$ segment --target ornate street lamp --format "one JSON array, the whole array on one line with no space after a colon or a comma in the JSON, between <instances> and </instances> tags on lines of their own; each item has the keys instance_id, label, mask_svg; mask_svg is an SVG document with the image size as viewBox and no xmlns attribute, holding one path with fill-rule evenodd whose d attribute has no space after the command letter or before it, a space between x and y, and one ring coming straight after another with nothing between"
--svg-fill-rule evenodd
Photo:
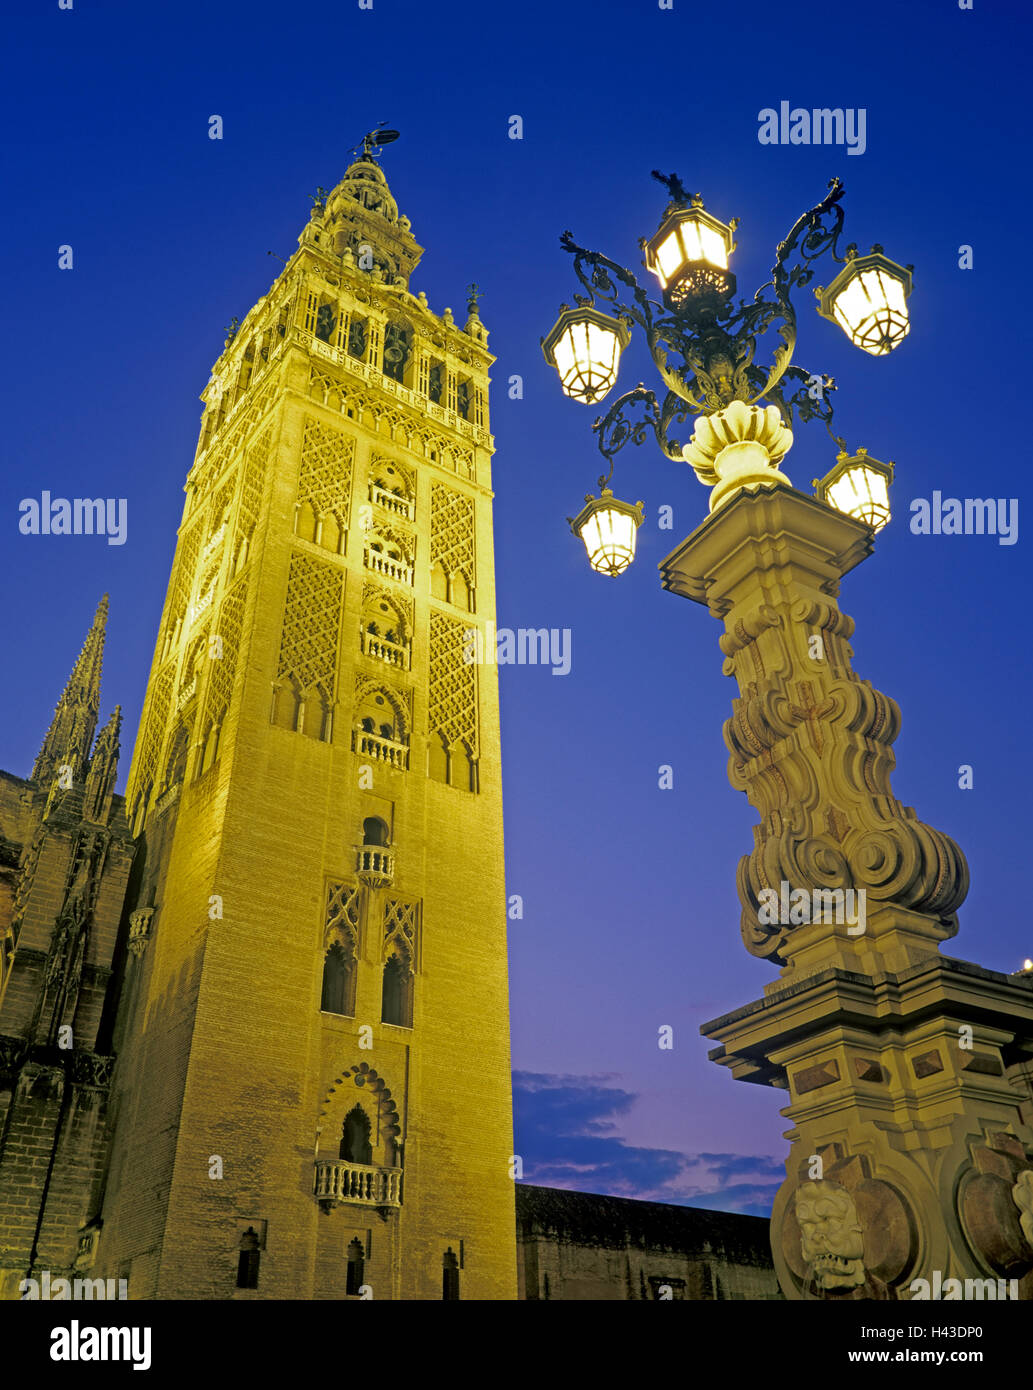
<instances>
[{"instance_id":1,"label":"ornate street lamp","mask_svg":"<svg viewBox=\"0 0 1033 1390\"><path fill-rule=\"evenodd\" d=\"M849 456L845 450L838 453L836 465L822 480L812 480L817 496L830 505L879 531L886 525L891 516L888 491L893 479L894 464L881 462L868 456L866 448L859 447L855 455Z\"/></svg>"},{"instance_id":2,"label":"ornate street lamp","mask_svg":"<svg viewBox=\"0 0 1033 1390\"><path fill-rule=\"evenodd\" d=\"M711 493L712 512L742 492L789 480L778 465L793 443L792 421L821 420L845 457L847 443L832 432L832 378L795 365L796 318L793 291L812 282L817 260L827 254L844 268L827 290L818 290L820 313L840 324L859 347L875 355L890 351L907 333L911 273L874 248L869 256L858 256L853 244L838 252L844 221L842 183L833 179L824 199L800 217L778 247L771 277L749 301L734 302L735 279L728 268L736 222L723 223L704 208L701 195L690 196L678 176L653 171L671 197L655 236L641 241L645 265L660 281L663 303L652 300L631 272L599 253L588 251L564 231L560 243L574 257L574 271L584 291L573 310L565 307L542 347L568 395L587 402L599 401L614 384L620 354L638 324L667 392L660 397L642 383L621 395L593 425L600 451L612 466L616 453L628 443L641 445L651 433L667 458L689 462ZM828 506L839 507L843 496L876 530L888 519L885 467L859 452L819 495ZM770 333L776 336L767 367L759 361L762 340ZM676 428L695 419L690 441L674 437ZM634 552L624 549L620 568L604 567L606 573L622 573Z\"/></svg>"},{"instance_id":3,"label":"ornate street lamp","mask_svg":"<svg viewBox=\"0 0 1033 1390\"><path fill-rule=\"evenodd\" d=\"M557 322L541 342L543 353L547 361L557 370L563 391L572 398L588 404L603 400L616 382L621 352L630 340L630 332L625 324L588 305L582 304L579 296L579 308L563 305Z\"/></svg>"},{"instance_id":4,"label":"ornate street lamp","mask_svg":"<svg viewBox=\"0 0 1033 1390\"><path fill-rule=\"evenodd\" d=\"M824 317L838 323L856 346L873 355L885 355L897 347L909 331L909 316L907 303L912 287L911 267L902 267L884 255L881 246L875 244L868 256L858 256L854 247L847 247L847 264L828 288L819 287L814 291L819 300L818 312Z\"/></svg>"},{"instance_id":5,"label":"ornate street lamp","mask_svg":"<svg viewBox=\"0 0 1033 1390\"><path fill-rule=\"evenodd\" d=\"M585 505L576 518L568 518L572 532L584 541L590 565L595 571L614 577L622 573L634 559L637 530L643 519L643 504L640 500L633 506L616 498L601 477L600 482L601 494L598 498L589 493L585 497Z\"/></svg>"},{"instance_id":6,"label":"ornate street lamp","mask_svg":"<svg viewBox=\"0 0 1033 1390\"><path fill-rule=\"evenodd\" d=\"M735 278L728 269L728 259L735 246L732 235L738 221L725 224L704 210L702 195L695 194L688 209L678 198L669 205L659 229L653 237L640 243L645 254L645 265L659 280L667 307L674 308L690 295L697 298L707 295L723 298L735 292Z\"/></svg>"},{"instance_id":7,"label":"ornate street lamp","mask_svg":"<svg viewBox=\"0 0 1033 1390\"><path fill-rule=\"evenodd\" d=\"M589 302L641 327L667 394L660 399L642 384L623 394L593 426L604 458L652 433L665 456L688 462L711 491L710 514L659 565L663 589L706 607L721 626L722 671L739 689L723 729L731 787L746 794L758 817L735 876L744 946L782 971L760 999L702 1025L713 1059L739 1079L779 1088L791 1146L769 1226L773 1261L785 1299L904 1298L947 1268L970 1273L1029 1269L1033 1251L1029 1204L1033 1131L1013 1074L1015 1059L1033 1053L1032 964L1010 979L943 954L968 889L968 867L959 845L896 798L891 780L901 709L852 667L853 620L839 608L840 581L872 552L873 531L886 522L892 466L848 449L831 431L831 379L792 365L796 321L791 291L811 281L815 259L827 252L847 268L820 300L862 351L887 353L906 333L910 274L883 257L838 256L842 187L835 180L824 200L801 217L778 248L772 276L750 302L734 304L715 243L686 241L692 205L676 178L663 177L676 207L644 255L663 286L663 306L650 299L629 271L562 236ZM628 567L641 510L613 500L606 477L573 524L594 567L612 575ZM814 498L792 487L782 470L795 417L822 420L840 448L836 464ZM817 1188L843 1237L830 1254L815 1199ZM778 335L768 366L760 365L758 346L769 329ZM679 424L694 417L690 443L672 437ZM959 1025L977 1049L951 1047Z\"/></svg>"}]
</instances>

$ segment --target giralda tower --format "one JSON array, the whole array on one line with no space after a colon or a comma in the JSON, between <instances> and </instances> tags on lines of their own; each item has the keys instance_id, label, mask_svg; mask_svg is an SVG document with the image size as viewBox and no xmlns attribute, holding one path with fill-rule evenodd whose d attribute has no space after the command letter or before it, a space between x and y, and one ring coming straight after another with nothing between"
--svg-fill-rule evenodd
<instances>
[{"instance_id":1,"label":"giralda tower","mask_svg":"<svg viewBox=\"0 0 1033 1390\"><path fill-rule=\"evenodd\" d=\"M370 138L337 187L318 199L288 266L232 334L213 369L127 789L126 806L139 843L127 910L128 952L115 1032L114 1133L92 1274L128 1277L131 1298L515 1298L516 1277L497 667L472 663L469 633L495 619L486 334L473 296L463 328L408 289L421 250L395 205Z\"/></svg>"}]
</instances>

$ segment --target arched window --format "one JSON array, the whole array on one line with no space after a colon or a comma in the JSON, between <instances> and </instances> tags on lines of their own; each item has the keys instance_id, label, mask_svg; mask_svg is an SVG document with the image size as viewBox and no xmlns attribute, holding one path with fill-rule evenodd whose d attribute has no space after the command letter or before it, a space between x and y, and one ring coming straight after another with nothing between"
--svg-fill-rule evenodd
<instances>
[{"instance_id":1,"label":"arched window","mask_svg":"<svg viewBox=\"0 0 1033 1390\"><path fill-rule=\"evenodd\" d=\"M450 602L456 607L468 612L473 611L472 591L464 573L460 571L453 575Z\"/></svg>"},{"instance_id":2,"label":"arched window","mask_svg":"<svg viewBox=\"0 0 1033 1390\"><path fill-rule=\"evenodd\" d=\"M449 758L450 784L465 791L477 791L477 765L466 743L458 743L451 748Z\"/></svg>"},{"instance_id":3,"label":"arched window","mask_svg":"<svg viewBox=\"0 0 1033 1390\"><path fill-rule=\"evenodd\" d=\"M321 1004L321 1011L349 1017L354 1013L355 971L355 960L340 943L335 942L328 949L324 959Z\"/></svg>"},{"instance_id":4,"label":"arched window","mask_svg":"<svg viewBox=\"0 0 1033 1390\"><path fill-rule=\"evenodd\" d=\"M383 357L383 370L384 374L400 383L404 382L411 351L411 333L405 325L390 322L385 326Z\"/></svg>"},{"instance_id":5,"label":"arched window","mask_svg":"<svg viewBox=\"0 0 1033 1390\"><path fill-rule=\"evenodd\" d=\"M311 738L328 742L329 724L329 712L318 688L314 686L304 693L301 708L301 715L296 726L298 731Z\"/></svg>"},{"instance_id":6,"label":"arched window","mask_svg":"<svg viewBox=\"0 0 1033 1390\"><path fill-rule=\"evenodd\" d=\"M353 1239L348 1246L347 1255L346 1295L353 1296L358 1296L363 1283L364 1267L364 1249L359 1239Z\"/></svg>"},{"instance_id":7,"label":"arched window","mask_svg":"<svg viewBox=\"0 0 1033 1390\"><path fill-rule=\"evenodd\" d=\"M301 696L292 680L288 679L274 689L273 706L271 722L276 726L293 731L297 729L299 712L301 708Z\"/></svg>"},{"instance_id":8,"label":"arched window","mask_svg":"<svg viewBox=\"0 0 1033 1390\"><path fill-rule=\"evenodd\" d=\"M431 593L433 597L444 601L448 601L449 591L448 579L440 562L436 560L431 570Z\"/></svg>"},{"instance_id":9,"label":"arched window","mask_svg":"<svg viewBox=\"0 0 1033 1390\"><path fill-rule=\"evenodd\" d=\"M201 767L201 773L205 772L211 767L218 757L218 748L220 732L220 724L213 724L208 731L205 739Z\"/></svg>"},{"instance_id":10,"label":"arched window","mask_svg":"<svg viewBox=\"0 0 1033 1390\"><path fill-rule=\"evenodd\" d=\"M315 336L325 342L329 343L334 333L337 319L331 304L324 302L318 308L316 320Z\"/></svg>"},{"instance_id":11,"label":"arched window","mask_svg":"<svg viewBox=\"0 0 1033 1390\"><path fill-rule=\"evenodd\" d=\"M249 1227L240 1240L236 1284L238 1288L253 1289L258 1288L258 1280L260 1256L260 1238L253 1228Z\"/></svg>"},{"instance_id":12,"label":"arched window","mask_svg":"<svg viewBox=\"0 0 1033 1390\"><path fill-rule=\"evenodd\" d=\"M442 1298L445 1301L458 1301L460 1297L459 1284L459 1262L451 1247L444 1253L443 1260Z\"/></svg>"},{"instance_id":13,"label":"arched window","mask_svg":"<svg viewBox=\"0 0 1033 1390\"><path fill-rule=\"evenodd\" d=\"M343 535L340 523L337 517L332 511L322 517L319 535L319 545L335 554L341 553Z\"/></svg>"},{"instance_id":14,"label":"arched window","mask_svg":"<svg viewBox=\"0 0 1033 1390\"><path fill-rule=\"evenodd\" d=\"M432 734L428 740L428 776L437 781L447 784L449 780L449 753L443 737L439 734Z\"/></svg>"},{"instance_id":15,"label":"arched window","mask_svg":"<svg viewBox=\"0 0 1033 1390\"><path fill-rule=\"evenodd\" d=\"M310 501L306 499L297 506L295 513L295 532L300 538L315 543L318 518Z\"/></svg>"},{"instance_id":16,"label":"arched window","mask_svg":"<svg viewBox=\"0 0 1033 1390\"><path fill-rule=\"evenodd\" d=\"M387 847L389 843L388 825L381 817L367 817L363 823L363 844L368 846Z\"/></svg>"},{"instance_id":17,"label":"arched window","mask_svg":"<svg viewBox=\"0 0 1033 1390\"><path fill-rule=\"evenodd\" d=\"M348 1114L343 1123L339 1157L343 1161L367 1165L372 1164L372 1147L370 1139L371 1127L370 1120L361 1106L357 1105Z\"/></svg>"},{"instance_id":18,"label":"arched window","mask_svg":"<svg viewBox=\"0 0 1033 1390\"><path fill-rule=\"evenodd\" d=\"M441 361L433 360L428 370L428 397L431 401L440 405L443 400L445 381L445 367Z\"/></svg>"},{"instance_id":19,"label":"arched window","mask_svg":"<svg viewBox=\"0 0 1033 1390\"><path fill-rule=\"evenodd\" d=\"M189 748L189 733L185 726L181 725L174 736L167 765L166 787L170 787L184 780Z\"/></svg>"},{"instance_id":20,"label":"arched window","mask_svg":"<svg viewBox=\"0 0 1033 1390\"><path fill-rule=\"evenodd\" d=\"M405 1027L412 1027L413 990L413 977L407 963L399 958L397 954L392 954L384 965L382 1003L382 1022Z\"/></svg>"}]
</instances>

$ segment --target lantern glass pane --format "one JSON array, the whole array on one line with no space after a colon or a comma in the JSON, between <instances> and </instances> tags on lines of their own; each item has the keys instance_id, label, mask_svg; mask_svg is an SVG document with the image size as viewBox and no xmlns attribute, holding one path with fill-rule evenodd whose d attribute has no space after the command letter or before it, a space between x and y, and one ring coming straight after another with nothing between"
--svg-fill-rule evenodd
<instances>
[{"instance_id":1,"label":"lantern glass pane","mask_svg":"<svg viewBox=\"0 0 1033 1390\"><path fill-rule=\"evenodd\" d=\"M885 304L892 310L907 315L907 309L903 283L897 277L882 270L879 274L880 286Z\"/></svg>"},{"instance_id":2,"label":"lantern glass pane","mask_svg":"<svg viewBox=\"0 0 1033 1390\"><path fill-rule=\"evenodd\" d=\"M683 258L678 236L677 226L659 247L657 253L657 262L659 267L661 283L665 285L679 266Z\"/></svg>"},{"instance_id":3,"label":"lantern glass pane","mask_svg":"<svg viewBox=\"0 0 1033 1390\"><path fill-rule=\"evenodd\" d=\"M714 228L700 226L699 233L703 257L712 264L723 269L727 268L728 261L725 240Z\"/></svg>"},{"instance_id":4,"label":"lantern glass pane","mask_svg":"<svg viewBox=\"0 0 1033 1390\"><path fill-rule=\"evenodd\" d=\"M838 295L834 303L834 313L849 336L853 337L855 330L869 312L871 307L863 281L864 276L858 276L851 280Z\"/></svg>"},{"instance_id":5,"label":"lantern glass pane","mask_svg":"<svg viewBox=\"0 0 1033 1390\"><path fill-rule=\"evenodd\" d=\"M854 344L873 355L884 355L897 346L909 332L909 318L902 281L880 268L869 268L855 277L839 292L833 305L833 313Z\"/></svg>"},{"instance_id":6,"label":"lantern glass pane","mask_svg":"<svg viewBox=\"0 0 1033 1390\"><path fill-rule=\"evenodd\" d=\"M612 329L591 320L571 322L552 349L563 391L573 398L588 403L599 401L607 394L616 381L620 351L618 334Z\"/></svg>"},{"instance_id":7,"label":"lantern glass pane","mask_svg":"<svg viewBox=\"0 0 1033 1390\"><path fill-rule=\"evenodd\" d=\"M599 508L588 517L582 527L581 534L591 566L595 571L611 575L617 575L625 570L634 558L637 527L633 515L611 508Z\"/></svg>"},{"instance_id":8,"label":"lantern glass pane","mask_svg":"<svg viewBox=\"0 0 1033 1390\"><path fill-rule=\"evenodd\" d=\"M703 258L703 250L700 239L700 229L698 223L693 219L687 219L681 223L681 234L685 261L697 261Z\"/></svg>"},{"instance_id":9,"label":"lantern glass pane","mask_svg":"<svg viewBox=\"0 0 1033 1390\"><path fill-rule=\"evenodd\" d=\"M878 530L888 522L890 515L887 478L881 471L860 465L856 465L847 469L827 489L828 500L837 509L862 521Z\"/></svg>"}]
</instances>

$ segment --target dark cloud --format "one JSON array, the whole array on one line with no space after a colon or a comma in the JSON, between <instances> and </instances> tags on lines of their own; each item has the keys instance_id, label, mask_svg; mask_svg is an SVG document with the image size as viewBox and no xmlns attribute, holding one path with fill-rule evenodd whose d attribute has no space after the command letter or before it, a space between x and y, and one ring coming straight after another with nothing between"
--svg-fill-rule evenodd
<instances>
[{"instance_id":1,"label":"dark cloud","mask_svg":"<svg viewBox=\"0 0 1033 1390\"><path fill-rule=\"evenodd\" d=\"M673 1150L636 1147L624 1142L618 1121L628 1113L638 1097L619 1086L617 1075L577 1076L516 1072L513 1077L516 1150L523 1160L523 1181L568 1189L768 1216L775 1193L784 1178L784 1165L772 1157L713 1153L688 1154Z\"/></svg>"}]
</instances>

